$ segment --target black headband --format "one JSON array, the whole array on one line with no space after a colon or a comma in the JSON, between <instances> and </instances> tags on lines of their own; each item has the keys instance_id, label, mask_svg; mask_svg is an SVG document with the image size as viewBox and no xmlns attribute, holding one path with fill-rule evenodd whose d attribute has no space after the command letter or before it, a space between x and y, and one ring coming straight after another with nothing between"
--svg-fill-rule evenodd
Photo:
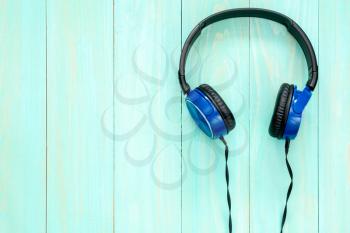
<instances>
[{"instance_id":1,"label":"black headband","mask_svg":"<svg viewBox=\"0 0 350 233\"><path fill-rule=\"evenodd\" d=\"M216 13L206 18L199 23L191 32L185 42L183 46L180 61L178 74L181 87L183 92L187 94L190 90L190 85L186 82L185 73L185 68L187 56L193 44L199 36L202 30L209 25L219 21L231 18L246 17L254 17L268 19L279 23L285 26L290 33L297 41L301 47L306 58L307 63L309 71L309 78L306 85L312 90L314 90L317 83L318 77L318 72L317 61L315 53L311 43L309 39L305 33L298 24L288 17L280 13L273 11L264 9L254 8L238 8L223 11Z\"/></svg>"}]
</instances>

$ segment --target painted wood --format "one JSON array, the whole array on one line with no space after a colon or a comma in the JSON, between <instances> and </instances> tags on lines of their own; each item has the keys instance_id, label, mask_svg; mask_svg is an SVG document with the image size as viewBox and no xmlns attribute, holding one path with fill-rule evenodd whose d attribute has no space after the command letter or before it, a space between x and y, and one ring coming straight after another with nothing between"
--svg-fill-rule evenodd
<instances>
[{"instance_id":1,"label":"painted wood","mask_svg":"<svg viewBox=\"0 0 350 233\"><path fill-rule=\"evenodd\" d=\"M101 126L101 120L104 112L113 102L113 0L107 1L82 0L72 1L56 1L48 0L48 84L47 88L48 98L47 120L48 126L48 232L52 233L57 232L73 233L82 232L112 232L113 226L113 143L105 134Z\"/></svg>"},{"instance_id":2,"label":"painted wood","mask_svg":"<svg viewBox=\"0 0 350 233\"><path fill-rule=\"evenodd\" d=\"M251 213L251 233L266 232L280 232L281 220L287 191L290 181L284 158L284 143L269 136L268 129L277 94L281 84L285 82L295 84L301 89L304 87L308 76L306 63L300 47L283 26L266 20L252 19L250 30L250 55L251 61L250 74L250 123L251 183L251 199L250 203ZM288 214L284 232L318 232L318 121L317 117L318 111L318 91L316 90L304 113L303 120L297 140L291 142L289 157L294 173L294 184L289 203ZM275 1L251 0L250 7L262 7L278 11L287 15L296 21L308 35L317 53L318 50L318 0L304 1Z\"/></svg>"},{"instance_id":3,"label":"painted wood","mask_svg":"<svg viewBox=\"0 0 350 233\"><path fill-rule=\"evenodd\" d=\"M0 1L0 134L0 232L23 233L45 232L45 1L10 0L12 1Z\"/></svg>"},{"instance_id":4,"label":"painted wood","mask_svg":"<svg viewBox=\"0 0 350 233\"><path fill-rule=\"evenodd\" d=\"M235 115L238 127L226 138L230 148L229 164L231 185L233 232L249 232L249 118L249 19L236 19L223 21L205 29L190 52L187 67L187 77L193 89L206 82L218 91ZM194 129L190 137L183 136L183 153L184 161L187 171L183 184L183 200L182 205L183 225L182 223L183 232L226 232L228 228L228 210L226 198L225 166L224 147L219 140L213 141L200 132L191 120L185 104L183 102L183 126L184 134L189 129ZM221 1L211 1L205 4L197 0L183 1L182 22L183 31L182 38L183 43L190 32L199 21L211 14L224 9L235 7L249 7L249 2L245 0L233 2Z\"/></svg>"},{"instance_id":5,"label":"painted wood","mask_svg":"<svg viewBox=\"0 0 350 233\"><path fill-rule=\"evenodd\" d=\"M181 44L198 21L212 13L232 7L263 7L279 11L295 19L309 36L320 59L320 84L306 110L298 138L291 143L290 160L294 171L295 183L289 206L285 232L309 233L350 232L347 220L350 213L348 168L350 151L348 115L350 111L346 107L349 101L347 72L350 67L348 27L350 4L344 0L279 1L275 0L205 1L166 1L108 0L47 1L47 54L46 49L46 1L4 0L0 2L0 171L0 233L42 232L56 232L160 232L227 232L227 207L225 191L223 144L206 138L194 125L188 114L177 80L177 71ZM222 22L205 29L191 52L187 69L190 84L194 87L204 82L215 87L236 115L237 127L227 138L231 150L230 159L233 228L235 233L278 233L289 179L284 160L283 143L268 136L268 127L278 89L283 82L293 83L303 88L308 73L301 49L283 27L267 20L255 19L236 19ZM48 149L46 158L46 120ZM46 85L46 54L47 58L47 90Z\"/></svg>"},{"instance_id":6,"label":"painted wood","mask_svg":"<svg viewBox=\"0 0 350 233\"><path fill-rule=\"evenodd\" d=\"M181 1L164 1L156 0L150 1L118 0L115 4L115 75L114 110L115 134L111 134L113 127L109 119L113 119L113 112L110 108L106 113L110 139L115 139L115 232L132 232L173 233L181 231L181 106L180 90L176 76L178 59L181 43Z\"/></svg>"},{"instance_id":7,"label":"painted wood","mask_svg":"<svg viewBox=\"0 0 350 233\"><path fill-rule=\"evenodd\" d=\"M320 203L320 217L319 221L321 233L332 232L350 232L349 218L350 212L350 202L349 198L350 194L350 171L349 167L350 163L350 129L349 120L350 110L349 106L350 98L349 88L350 48L349 42L350 38L349 28L347 24L350 20L350 2L341 0L329 2L331 1L320 0L320 78L320 102L319 123L320 139L319 137L320 165L319 175L320 183L319 201Z\"/></svg>"}]
</instances>

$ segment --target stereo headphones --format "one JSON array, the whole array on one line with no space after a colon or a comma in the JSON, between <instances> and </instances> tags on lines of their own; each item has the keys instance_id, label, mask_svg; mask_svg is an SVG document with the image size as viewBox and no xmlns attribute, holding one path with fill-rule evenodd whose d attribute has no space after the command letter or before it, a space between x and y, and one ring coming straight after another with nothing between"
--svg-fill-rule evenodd
<instances>
[{"instance_id":1,"label":"stereo headphones","mask_svg":"<svg viewBox=\"0 0 350 233\"><path fill-rule=\"evenodd\" d=\"M185 67L188 54L192 46L201 33L204 28L216 22L231 18L246 17L254 17L268 19L279 23L285 26L301 47L306 58L309 71L309 78L303 91L298 90L296 85L283 83L281 86L278 93L269 129L269 133L272 137L289 140L294 139L297 135L301 123L302 113L304 109L311 97L312 93L316 86L318 78L318 69L316 56L314 50L310 41L305 33L298 24L288 17L280 13L270 10L254 8L240 8L227 10L216 13L202 20L190 33L183 46L180 61L178 75L181 88L186 97L186 104L191 116L202 131L212 139L221 138L235 128L236 123L233 114L221 97L210 85L203 84L192 90L186 81L185 74Z\"/></svg>"}]
</instances>

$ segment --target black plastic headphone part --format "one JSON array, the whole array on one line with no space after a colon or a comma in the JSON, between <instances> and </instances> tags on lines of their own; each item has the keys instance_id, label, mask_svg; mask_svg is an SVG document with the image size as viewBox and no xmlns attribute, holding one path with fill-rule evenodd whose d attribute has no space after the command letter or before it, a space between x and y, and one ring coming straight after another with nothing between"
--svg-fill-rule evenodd
<instances>
[{"instance_id":1,"label":"black plastic headphone part","mask_svg":"<svg viewBox=\"0 0 350 233\"><path fill-rule=\"evenodd\" d=\"M218 111L222 118L227 129L227 133L234 129L236 124L235 119L232 113L224 101L218 93L210 86L206 84L202 84L197 88L201 91L207 96L214 105Z\"/></svg>"},{"instance_id":2,"label":"black plastic headphone part","mask_svg":"<svg viewBox=\"0 0 350 233\"><path fill-rule=\"evenodd\" d=\"M178 74L179 80L182 90L186 95L190 90L190 85L186 82L185 73L185 67L188 54L193 44L199 36L204 28L216 22L231 18L246 17L252 17L268 19L279 23L285 26L290 33L297 41L301 47L306 58L307 64L309 68L309 78L306 85L313 91L316 86L318 78L318 72L317 59L312 45L309 39L305 33L298 24L288 17L280 13L273 11L265 9L255 8L236 8L222 11L214 14L206 18L199 23L191 32L185 42L183 46L180 61Z\"/></svg>"},{"instance_id":3,"label":"black plastic headphone part","mask_svg":"<svg viewBox=\"0 0 350 233\"><path fill-rule=\"evenodd\" d=\"M269 128L269 134L273 137L280 139L283 137L284 132L288 118L289 112L291 105L294 89L294 85L290 85L286 83L282 84L277 95L277 96L274 109Z\"/></svg>"}]
</instances>

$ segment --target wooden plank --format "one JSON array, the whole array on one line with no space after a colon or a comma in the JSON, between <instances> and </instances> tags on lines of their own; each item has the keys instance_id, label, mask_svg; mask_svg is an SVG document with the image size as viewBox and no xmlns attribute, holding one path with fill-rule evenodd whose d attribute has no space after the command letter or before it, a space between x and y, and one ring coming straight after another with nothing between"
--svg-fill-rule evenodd
<instances>
[{"instance_id":1,"label":"wooden plank","mask_svg":"<svg viewBox=\"0 0 350 233\"><path fill-rule=\"evenodd\" d=\"M251 19L251 67L250 108L251 130L250 134L251 168L251 232L280 232L281 220L287 191L290 181L284 158L284 141L279 141L269 136L268 129L277 94L281 84L285 82L298 85L299 89L304 88L307 78L307 66L301 49L284 27L270 21L258 19ZM289 159L294 172L294 187L290 198L287 218L284 232L306 232L310 233L318 231L318 121L317 117L318 111L318 91L316 90L304 113L303 120L298 137L291 144ZM318 50L318 0L307 1L295 0L282 1L273 0L269 1L257 0L251 0L251 7L260 7L275 10L287 15L296 21L308 35L316 51Z\"/></svg>"},{"instance_id":2,"label":"wooden plank","mask_svg":"<svg viewBox=\"0 0 350 233\"><path fill-rule=\"evenodd\" d=\"M113 125L109 124L106 131L109 136L115 139L115 189L115 232L128 232L171 233L180 232L181 228L181 143L180 92L177 79L177 65L181 42L180 32L181 26L181 1L141 1L119 0L115 5L115 135L111 134ZM106 113L106 119L113 118L113 112L110 108Z\"/></svg>"},{"instance_id":3,"label":"wooden plank","mask_svg":"<svg viewBox=\"0 0 350 233\"><path fill-rule=\"evenodd\" d=\"M349 218L350 212L350 203L349 199L350 193L349 177L350 153L350 127L349 123L350 107L349 109L350 95L349 91L350 47L349 43L350 37L348 23L350 19L349 11L350 9L350 2L343 0L331 1L320 0L320 109L319 119L320 125L320 167L319 176L320 182L320 232L350 232Z\"/></svg>"},{"instance_id":4,"label":"wooden plank","mask_svg":"<svg viewBox=\"0 0 350 233\"><path fill-rule=\"evenodd\" d=\"M105 134L101 126L102 113L113 103L113 1L86 0L68 1L69 0L55 1L48 0L48 131L48 232L73 232L112 232L113 222L113 143Z\"/></svg>"},{"instance_id":5,"label":"wooden plank","mask_svg":"<svg viewBox=\"0 0 350 233\"><path fill-rule=\"evenodd\" d=\"M234 113L238 126L226 138L231 151L229 160L230 178L230 188L232 200L232 210L233 232L247 233L249 229L249 116L249 19L235 19L220 22L205 29L194 46L189 56L187 67L189 82L193 88L203 83L207 83L216 89ZM202 232L228 232L228 210L226 198L225 166L224 147L219 140L214 141L206 137L194 124L190 117L186 107L183 102L183 147L184 167L186 171L183 182L183 200L182 204L183 233ZM212 13L222 10L235 7L247 7L250 3L246 0L231 2L216 0L210 1L205 4L198 0L183 1L183 24L182 43L186 40L189 33L198 22Z\"/></svg>"},{"instance_id":6,"label":"wooden plank","mask_svg":"<svg viewBox=\"0 0 350 233\"><path fill-rule=\"evenodd\" d=\"M45 232L45 110L45 1L10 0L12 1L0 1L0 122L0 232L6 233L39 232Z\"/></svg>"}]
</instances>

